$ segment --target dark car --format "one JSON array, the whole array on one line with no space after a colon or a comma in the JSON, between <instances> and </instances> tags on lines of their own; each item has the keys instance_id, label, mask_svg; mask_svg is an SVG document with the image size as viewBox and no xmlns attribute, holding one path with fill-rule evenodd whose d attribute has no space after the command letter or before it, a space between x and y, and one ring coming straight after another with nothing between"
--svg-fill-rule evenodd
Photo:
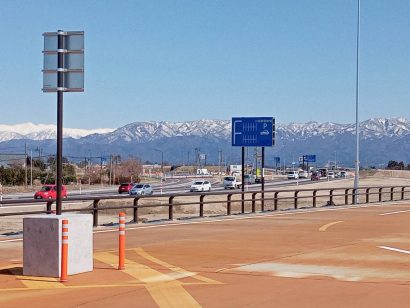
<instances>
[{"instance_id":1,"label":"dark car","mask_svg":"<svg viewBox=\"0 0 410 308\"><path fill-rule=\"evenodd\" d=\"M314 180L320 180L321 177L321 173L319 172L314 172L311 174L311 178L312 182Z\"/></svg>"},{"instance_id":2,"label":"dark car","mask_svg":"<svg viewBox=\"0 0 410 308\"><path fill-rule=\"evenodd\" d=\"M136 183L121 183L118 189L118 192L119 194L124 193L129 193L129 192L135 184Z\"/></svg>"},{"instance_id":3,"label":"dark car","mask_svg":"<svg viewBox=\"0 0 410 308\"><path fill-rule=\"evenodd\" d=\"M57 197L57 185L51 184L49 185L44 185L40 190L35 193L34 198L37 199L56 199ZM67 198L67 191L64 185L61 189L61 194L63 198Z\"/></svg>"}]
</instances>

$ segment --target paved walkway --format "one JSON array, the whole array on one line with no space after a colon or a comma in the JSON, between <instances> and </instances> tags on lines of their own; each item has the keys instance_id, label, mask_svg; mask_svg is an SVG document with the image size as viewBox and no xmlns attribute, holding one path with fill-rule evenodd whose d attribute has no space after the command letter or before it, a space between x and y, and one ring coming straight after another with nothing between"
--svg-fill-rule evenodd
<instances>
[{"instance_id":1,"label":"paved walkway","mask_svg":"<svg viewBox=\"0 0 410 308\"><path fill-rule=\"evenodd\" d=\"M59 283L58 279L22 276L22 243L20 239L0 242L0 307L144 307L365 307L407 307L410 301L410 205L402 203L364 206L336 207L247 215L235 215L225 218L196 220L160 225L127 225L126 269L122 271L117 270L117 230L101 229L95 231L94 272L70 276L67 283Z\"/></svg>"}]
</instances>

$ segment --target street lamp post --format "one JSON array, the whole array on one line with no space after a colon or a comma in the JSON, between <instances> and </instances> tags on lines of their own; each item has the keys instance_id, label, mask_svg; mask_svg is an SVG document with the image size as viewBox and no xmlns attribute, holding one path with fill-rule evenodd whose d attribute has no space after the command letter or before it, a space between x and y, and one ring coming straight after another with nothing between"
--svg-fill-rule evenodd
<instances>
[{"instance_id":1,"label":"street lamp post","mask_svg":"<svg viewBox=\"0 0 410 308\"><path fill-rule=\"evenodd\" d=\"M154 151L161 152L161 169L162 177L164 177L164 162L163 157L164 151L158 149L154 149Z\"/></svg>"},{"instance_id":2,"label":"street lamp post","mask_svg":"<svg viewBox=\"0 0 410 308\"><path fill-rule=\"evenodd\" d=\"M355 172L354 186L355 196L355 203L357 204L359 201L358 189L359 187L359 163L360 165L359 158L359 119L358 115L359 111L359 50L360 28L360 0L357 0L357 35L356 40L357 38L356 59L356 127L355 131L356 135L356 149Z\"/></svg>"}]
</instances>

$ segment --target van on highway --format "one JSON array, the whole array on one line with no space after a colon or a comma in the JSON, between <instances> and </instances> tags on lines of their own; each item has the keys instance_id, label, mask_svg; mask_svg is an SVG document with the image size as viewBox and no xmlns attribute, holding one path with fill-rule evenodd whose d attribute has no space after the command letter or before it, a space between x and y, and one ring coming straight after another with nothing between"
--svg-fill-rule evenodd
<instances>
[{"instance_id":1,"label":"van on highway","mask_svg":"<svg viewBox=\"0 0 410 308\"><path fill-rule=\"evenodd\" d=\"M287 178L290 179L299 179L299 175L298 171L288 171L287 174Z\"/></svg>"}]
</instances>

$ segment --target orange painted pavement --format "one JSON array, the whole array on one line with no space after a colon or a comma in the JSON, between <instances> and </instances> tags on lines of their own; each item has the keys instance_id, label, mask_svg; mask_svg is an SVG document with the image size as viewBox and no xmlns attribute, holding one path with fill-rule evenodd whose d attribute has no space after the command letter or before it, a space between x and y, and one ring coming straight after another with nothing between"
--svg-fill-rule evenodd
<instances>
[{"instance_id":1,"label":"orange painted pavement","mask_svg":"<svg viewBox=\"0 0 410 308\"><path fill-rule=\"evenodd\" d=\"M408 307L410 303L410 205L405 203L379 205L323 208L307 210L250 214L210 219L187 220L163 225L144 225L127 224L125 270L118 271L118 230L96 229L94 236L94 272L70 276L67 283L59 283L57 278L22 277L22 241L0 242L0 307L159 307L390 307Z\"/></svg>"}]
</instances>

